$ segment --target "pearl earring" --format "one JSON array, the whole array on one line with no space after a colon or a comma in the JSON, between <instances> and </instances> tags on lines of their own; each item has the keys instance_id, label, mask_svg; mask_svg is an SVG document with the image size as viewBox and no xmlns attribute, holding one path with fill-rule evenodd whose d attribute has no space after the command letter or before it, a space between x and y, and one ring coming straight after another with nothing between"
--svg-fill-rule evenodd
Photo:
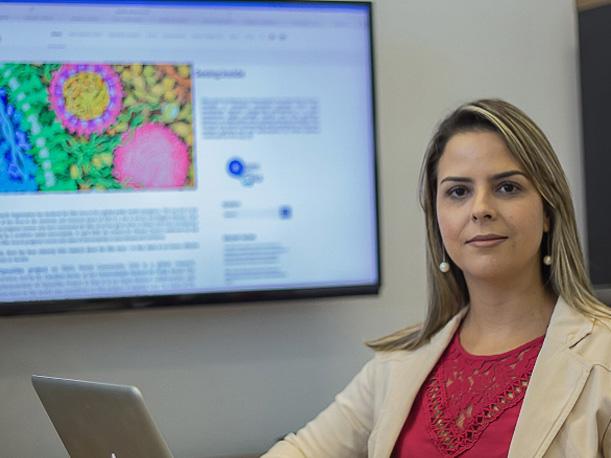
<instances>
[{"instance_id":1,"label":"pearl earring","mask_svg":"<svg viewBox=\"0 0 611 458\"><path fill-rule=\"evenodd\" d=\"M549 236L549 232L546 232L546 236L547 254L543 258L543 264L546 266L551 266L552 262L552 258L550 254L548 253L551 253L551 249Z\"/></svg>"},{"instance_id":2,"label":"pearl earring","mask_svg":"<svg viewBox=\"0 0 611 458\"><path fill-rule=\"evenodd\" d=\"M450 266L448 262L446 261L445 256L445 250L443 250L442 261L439 265L439 269L442 273L446 273L450 270Z\"/></svg>"}]
</instances>

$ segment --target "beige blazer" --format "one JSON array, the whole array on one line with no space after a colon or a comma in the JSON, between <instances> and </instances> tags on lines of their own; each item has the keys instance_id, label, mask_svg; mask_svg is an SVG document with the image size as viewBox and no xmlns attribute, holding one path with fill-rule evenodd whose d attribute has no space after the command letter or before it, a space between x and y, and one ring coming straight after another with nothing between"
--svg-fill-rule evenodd
<instances>
[{"instance_id":1,"label":"beige blazer","mask_svg":"<svg viewBox=\"0 0 611 458\"><path fill-rule=\"evenodd\" d=\"M569 307L563 299L559 299L554 311L526 393L511 443L509 458L552 457L611 457L611 320L592 320ZM431 339L430 343L414 351L401 351L376 354L329 407L295 434L290 434L263 456L267 458L353 458L360 457L389 458L418 390L450 341L467 309L455 317Z\"/></svg>"}]
</instances>

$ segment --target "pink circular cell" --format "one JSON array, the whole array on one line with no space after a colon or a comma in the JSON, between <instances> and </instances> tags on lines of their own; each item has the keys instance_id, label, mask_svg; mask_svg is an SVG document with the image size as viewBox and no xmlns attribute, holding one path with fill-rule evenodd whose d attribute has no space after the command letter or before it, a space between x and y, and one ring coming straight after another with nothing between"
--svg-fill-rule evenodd
<instances>
[{"instance_id":1,"label":"pink circular cell","mask_svg":"<svg viewBox=\"0 0 611 458\"><path fill-rule=\"evenodd\" d=\"M123 134L121 144L114 150L113 175L124 187L139 188L176 188L184 186L187 178L190 163L187 145L169 128L160 124L148 123Z\"/></svg>"},{"instance_id":2,"label":"pink circular cell","mask_svg":"<svg viewBox=\"0 0 611 458\"><path fill-rule=\"evenodd\" d=\"M110 65L102 64L63 64L53 75L49 88L49 97L51 106L62 124L69 132L79 135L89 135L95 132L101 134L114 123L122 108L122 102L123 92L120 78Z\"/></svg>"}]
</instances>

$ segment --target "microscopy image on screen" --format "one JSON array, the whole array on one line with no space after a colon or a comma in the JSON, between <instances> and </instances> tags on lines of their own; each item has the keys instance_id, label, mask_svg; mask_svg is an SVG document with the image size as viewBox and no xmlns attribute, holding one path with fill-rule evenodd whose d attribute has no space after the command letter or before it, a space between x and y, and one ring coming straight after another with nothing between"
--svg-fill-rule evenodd
<instances>
[{"instance_id":1,"label":"microscopy image on screen","mask_svg":"<svg viewBox=\"0 0 611 458\"><path fill-rule=\"evenodd\" d=\"M172 189L191 189L195 187L192 118L191 67L187 64L178 64L26 63L0 63L0 192L90 191Z\"/></svg>"}]
</instances>

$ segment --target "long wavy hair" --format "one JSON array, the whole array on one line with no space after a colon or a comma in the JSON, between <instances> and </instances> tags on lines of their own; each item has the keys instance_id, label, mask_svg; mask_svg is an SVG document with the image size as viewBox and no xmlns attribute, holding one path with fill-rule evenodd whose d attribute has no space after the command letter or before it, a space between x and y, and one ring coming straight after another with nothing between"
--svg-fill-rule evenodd
<instances>
[{"instance_id":1,"label":"long wavy hair","mask_svg":"<svg viewBox=\"0 0 611 458\"><path fill-rule=\"evenodd\" d=\"M366 344L376 351L409 350L422 346L456 314L469 303L469 294L463 273L449 258L450 271L442 274L438 268L444 252L443 244L437 220L436 208L438 163L450 138L459 133L484 131L497 133L504 140L510 152L523 168L542 198L545 212L550 222L550 230L543 236L540 251L551 255L553 261L551 267L541 265L544 284L555 296L562 296L568 304L585 315L596 317L611 317L610 309L594 297L587 273L578 237L574 211L568 184L560 163L549 141L539 127L523 112L508 102L497 99L484 99L462 105L441 122L427 147L420 173L420 203L425 215L427 239L428 310L424 323L401 330Z\"/></svg>"}]
</instances>

